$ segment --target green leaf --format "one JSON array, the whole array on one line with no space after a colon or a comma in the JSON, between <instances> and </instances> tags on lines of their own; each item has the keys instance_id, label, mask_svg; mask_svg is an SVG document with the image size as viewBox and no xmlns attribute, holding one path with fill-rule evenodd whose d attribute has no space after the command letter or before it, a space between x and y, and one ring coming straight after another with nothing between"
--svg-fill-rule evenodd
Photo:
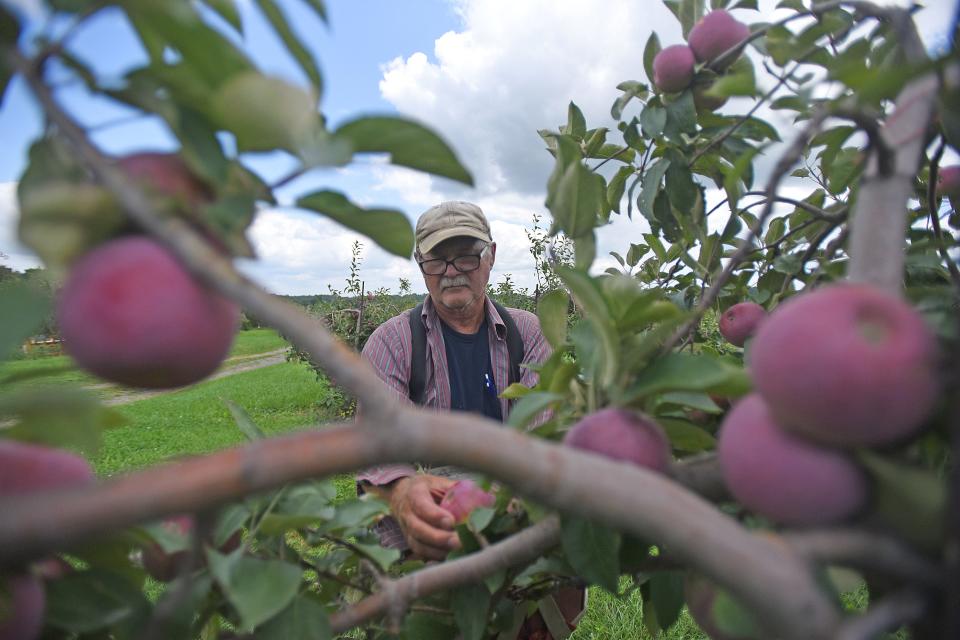
<instances>
[{"instance_id":1,"label":"green leaf","mask_svg":"<svg viewBox=\"0 0 960 640\"><path fill-rule=\"evenodd\" d=\"M665 188L671 203L680 213L689 216L696 203L698 191L691 172L684 159L680 154L675 154L665 174Z\"/></svg>"},{"instance_id":2,"label":"green leaf","mask_svg":"<svg viewBox=\"0 0 960 640\"><path fill-rule=\"evenodd\" d=\"M265 435L242 407L227 397L222 400L227 406L237 426L250 442L263 439Z\"/></svg>"},{"instance_id":3,"label":"green leaf","mask_svg":"<svg viewBox=\"0 0 960 640\"><path fill-rule=\"evenodd\" d=\"M644 68L648 82L652 82L654 77L653 62L656 56L661 50L661 46L657 32L652 30L644 48L643 61Z\"/></svg>"},{"instance_id":4,"label":"green leaf","mask_svg":"<svg viewBox=\"0 0 960 640\"><path fill-rule=\"evenodd\" d=\"M408 218L400 211L389 209L364 209L352 203L341 192L323 190L309 194L298 199L295 206L323 214L344 226L368 237L390 253L406 258L412 255L414 240L413 229Z\"/></svg>"},{"instance_id":5,"label":"green leaf","mask_svg":"<svg viewBox=\"0 0 960 640\"><path fill-rule=\"evenodd\" d=\"M732 396L744 395L750 388L750 380L748 374L742 369L711 356L675 352L660 358L640 373L627 395L631 401L657 393L668 391L703 391Z\"/></svg>"},{"instance_id":6,"label":"green leaf","mask_svg":"<svg viewBox=\"0 0 960 640\"><path fill-rule=\"evenodd\" d=\"M308 6L314 10L314 12L323 22L328 23L328 17L324 1L322 0L304 0Z\"/></svg>"},{"instance_id":7,"label":"green leaf","mask_svg":"<svg viewBox=\"0 0 960 640\"><path fill-rule=\"evenodd\" d=\"M249 632L287 607L296 595L301 581L302 571L299 566L277 560L266 560L249 556L232 554L226 556L207 548L207 558L211 573L227 598L239 614L242 631Z\"/></svg>"},{"instance_id":8,"label":"green leaf","mask_svg":"<svg viewBox=\"0 0 960 640\"><path fill-rule=\"evenodd\" d=\"M705 95L721 98L735 96L756 96L756 81L753 65L749 58L742 55L730 68L725 74L721 76L706 90Z\"/></svg>"},{"instance_id":9,"label":"green leaf","mask_svg":"<svg viewBox=\"0 0 960 640\"><path fill-rule=\"evenodd\" d=\"M389 153L393 164L399 165L455 180L473 187L473 180L469 172L461 164L452 150L439 136L423 126L407 119L391 116L364 117L344 124L333 134L337 138L349 142L355 153Z\"/></svg>"},{"instance_id":10,"label":"green leaf","mask_svg":"<svg viewBox=\"0 0 960 640\"><path fill-rule=\"evenodd\" d=\"M635 81L625 81L617 85L617 89L621 90L622 94L616 99L611 109L611 115L616 120L620 120L623 110L630 101L634 98L644 99L648 94L647 85L643 83ZM656 34L652 33L650 38L657 38Z\"/></svg>"},{"instance_id":11,"label":"green leaf","mask_svg":"<svg viewBox=\"0 0 960 640\"><path fill-rule=\"evenodd\" d=\"M717 588L712 604L712 616L719 631L731 637L743 637L748 638L759 637L760 631L759 625L753 615L737 600L725 590Z\"/></svg>"},{"instance_id":12,"label":"green leaf","mask_svg":"<svg viewBox=\"0 0 960 640\"><path fill-rule=\"evenodd\" d=\"M589 582L600 585L612 593L616 593L620 574L619 553L621 538L619 533L604 526L579 517L564 517L562 521L561 538L564 553L570 564L577 574Z\"/></svg>"},{"instance_id":13,"label":"green leaf","mask_svg":"<svg viewBox=\"0 0 960 640\"><path fill-rule=\"evenodd\" d=\"M657 138L662 134L667 123L667 110L660 105L648 103L640 114L640 124L645 136L649 138Z\"/></svg>"},{"instance_id":14,"label":"green leaf","mask_svg":"<svg viewBox=\"0 0 960 640\"><path fill-rule=\"evenodd\" d=\"M564 399L563 395L558 393L538 392L532 392L527 394L517 402L511 411L507 423L508 425L517 429L525 427L532 419L551 405Z\"/></svg>"},{"instance_id":15,"label":"green leaf","mask_svg":"<svg viewBox=\"0 0 960 640\"><path fill-rule=\"evenodd\" d=\"M570 102L568 106L568 113L567 124L560 132L566 134L582 139L586 131L586 123L582 112L575 103Z\"/></svg>"},{"instance_id":16,"label":"green leaf","mask_svg":"<svg viewBox=\"0 0 960 640\"><path fill-rule=\"evenodd\" d=\"M365 526L373 522L376 517L389 513L389 508L387 504L373 497L369 493L361 498L356 498L337 505L336 514L333 519L318 527L318 533L324 534L342 530L348 530L356 527Z\"/></svg>"},{"instance_id":17,"label":"green leaf","mask_svg":"<svg viewBox=\"0 0 960 640\"><path fill-rule=\"evenodd\" d=\"M619 342L607 304L595 280L583 272L558 265L554 270L567 287L596 333L603 351L595 356L599 358L600 367L598 371L600 378L597 383L604 386L611 385L619 368Z\"/></svg>"},{"instance_id":18,"label":"green leaf","mask_svg":"<svg viewBox=\"0 0 960 640\"><path fill-rule=\"evenodd\" d=\"M23 343L42 323L50 312L51 302L50 296L25 282L14 282L0 284L0 359L5 358Z\"/></svg>"},{"instance_id":19,"label":"green leaf","mask_svg":"<svg viewBox=\"0 0 960 640\"><path fill-rule=\"evenodd\" d=\"M401 637L404 640L448 640L456 636L456 629L448 620L429 613L413 612L406 616Z\"/></svg>"},{"instance_id":20,"label":"green leaf","mask_svg":"<svg viewBox=\"0 0 960 640\"><path fill-rule=\"evenodd\" d=\"M643 175L641 194L638 201L638 206L642 214L649 220L655 220L653 208L653 204L660 189L663 178L671 164L670 160L664 158L660 158L649 167Z\"/></svg>"},{"instance_id":21,"label":"green leaf","mask_svg":"<svg viewBox=\"0 0 960 640\"><path fill-rule=\"evenodd\" d=\"M379 544L368 544L354 543L357 548L362 551L365 555L373 560L380 569L384 571L388 570L391 565L400 559L402 552L398 549L388 548L384 547Z\"/></svg>"},{"instance_id":22,"label":"green leaf","mask_svg":"<svg viewBox=\"0 0 960 640\"><path fill-rule=\"evenodd\" d=\"M627 179L635 173L636 169L631 164L620 168L608 184L606 194L606 200L611 209L619 213Z\"/></svg>"},{"instance_id":23,"label":"green leaf","mask_svg":"<svg viewBox=\"0 0 960 640\"><path fill-rule=\"evenodd\" d=\"M664 128L664 135L675 140L682 140L682 134L694 134L697 129L697 113L692 90L687 89L666 105L667 115L667 122Z\"/></svg>"},{"instance_id":24,"label":"green leaf","mask_svg":"<svg viewBox=\"0 0 960 640\"><path fill-rule=\"evenodd\" d=\"M690 453L696 453L704 451L715 449L715 437L702 428L683 420L663 418L658 418L658 422L663 428L673 448L679 451Z\"/></svg>"},{"instance_id":25,"label":"green leaf","mask_svg":"<svg viewBox=\"0 0 960 640\"><path fill-rule=\"evenodd\" d=\"M658 624L665 632L678 620L684 605L684 578L682 573L675 571L655 573L650 579L650 599L655 610Z\"/></svg>"},{"instance_id":26,"label":"green leaf","mask_svg":"<svg viewBox=\"0 0 960 640\"><path fill-rule=\"evenodd\" d=\"M892 529L909 541L929 551L940 549L945 531L948 494L945 482L932 471L903 464L871 451L861 450L855 454L873 478L873 503L876 519L885 526Z\"/></svg>"},{"instance_id":27,"label":"green leaf","mask_svg":"<svg viewBox=\"0 0 960 640\"><path fill-rule=\"evenodd\" d=\"M482 584L471 584L452 591L451 598L451 606L453 610L455 620L464 640L480 640L485 637L485 632L490 603L490 595L486 587Z\"/></svg>"},{"instance_id":28,"label":"green leaf","mask_svg":"<svg viewBox=\"0 0 960 640\"><path fill-rule=\"evenodd\" d=\"M296 529L324 522L332 519L338 514L331 502L332 497L323 485L312 484L287 489L274 508L267 514L262 517L259 526L260 531L266 535L276 535L291 529Z\"/></svg>"},{"instance_id":29,"label":"green leaf","mask_svg":"<svg viewBox=\"0 0 960 640\"><path fill-rule=\"evenodd\" d=\"M552 290L543 295L539 300L537 306L537 313L543 334L554 349L557 349L566 342L567 320L567 312L569 304L569 297L564 290Z\"/></svg>"},{"instance_id":30,"label":"green leaf","mask_svg":"<svg viewBox=\"0 0 960 640\"><path fill-rule=\"evenodd\" d=\"M681 24L683 36L685 40L693 26L702 18L704 10L704 0L680 0L679 9L679 17ZM662 625L665 628L669 625Z\"/></svg>"},{"instance_id":31,"label":"green leaf","mask_svg":"<svg viewBox=\"0 0 960 640\"><path fill-rule=\"evenodd\" d=\"M601 222L598 215L601 211L605 194L604 178L588 169L580 161L569 164L557 183L552 197L548 202L548 207L560 229L571 239L577 239L591 232Z\"/></svg>"},{"instance_id":32,"label":"green leaf","mask_svg":"<svg viewBox=\"0 0 960 640\"><path fill-rule=\"evenodd\" d=\"M320 71L312 55L291 27L283 12L274 0L257 0L257 4L270 23L274 30L280 37L288 51L297 62L308 78L319 94L322 89L322 80Z\"/></svg>"},{"instance_id":33,"label":"green leaf","mask_svg":"<svg viewBox=\"0 0 960 640\"><path fill-rule=\"evenodd\" d=\"M150 610L150 604L144 597L140 588L117 573L98 569L71 573L61 578L46 583L46 603L45 624L65 631L84 634L114 626Z\"/></svg>"},{"instance_id":34,"label":"green leaf","mask_svg":"<svg viewBox=\"0 0 960 640\"><path fill-rule=\"evenodd\" d=\"M236 6L236 0L202 0L204 3L219 15L239 33L243 34L243 27L241 18Z\"/></svg>"},{"instance_id":35,"label":"green leaf","mask_svg":"<svg viewBox=\"0 0 960 640\"><path fill-rule=\"evenodd\" d=\"M258 640L328 640L333 638L326 609L316 596L309 594L300 594L291 602L289 606L257 629L254 638Z\"/></svg>"}]
</instances>

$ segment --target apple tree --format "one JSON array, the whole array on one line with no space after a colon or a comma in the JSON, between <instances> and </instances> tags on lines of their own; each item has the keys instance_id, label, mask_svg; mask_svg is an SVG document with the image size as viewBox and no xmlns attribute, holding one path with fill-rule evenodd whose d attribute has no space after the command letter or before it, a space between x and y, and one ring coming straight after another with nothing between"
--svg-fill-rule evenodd
<instances>
[{"instance_id":1,"label":"apple tree","mask_svg":"<svg viewBox=\"0 0 960 640\"><path fill-rule=\"evenodd\" d=\"M960 137L956 49L932 59L920 43L909 11L861 1L781 2L778 22L749 22L750 0L665 0L681 24L685 43L662 43L652 34L636 71L651 81L624 80L611 112L618 128L591 127L573 102L564 125L539 132L556 164L546 188L551 235L574 248L547 266L557 286L538 299L538 316L554 351L533 389L515 385L503 392L517 401L506 427L467 414L441 414L398 403L369 367L321 321L270 295L235 269L232 258L253 256L245 235L258 204L276 205L275 190L318 168L344 166L363 154L385 154L393 164L472 184L466 165L428 126L395 115L359 117L331 129L318 108L323 84L318 65L275 0L255 3L309 81L305 87L268 75L235 43L244 26L234 1L48 0L50 27L34 34L14 11L0 9L0 95L14 76L29 87L47 122L19 182L20 236L63 281L56 312L77 364L120 383L164 388L197 382L221 361L228 347L202 336L232 335L241 309L278 330L364 408L358 419L268 439L236 403L229 406L248 445L97 480L86 461L118 416L82 392L39 393L10 383L0 396L4 425L0 447L0 635L7 637L186 637L327 638L359 626L372 638L514 637L517 621L560 587L593 584L617 593L625 579L644 597L644 623L653 632L670 629L685 605L712 638L867 638L906 626L917 639L960 636L960 414L958 382L957 168L939 165ZM462 549L430 565L377 545L370 528L387 506L368 497L338 501L329 476L398 460L455 464L487 478L436 499L457 516ZM80 82L89 94L162 122L179 151L110 157L59 92L64 82ZM413 253L412 225L400 210L361 207L339 191L300 193L294 206L339 222L400 257ZM148 55L120 79L103 77L70 41L77 28L103 10L120 13ZM0 348L9 353L48 312L42 296L16 282L2 286ZM616 214L645 225L644 240L612 254L620 267L597 273L597 234ZM253 154L277 150L297 164L291 175L269 185L243 162ZM839 599L851 575L867 585L872 602L864 612L844 612ZM772 111L788 114L795 126L779 130L763 117ZM166 586L151 597L144 589L148 575ZM323 21L323 2L302 0Z\"/></svg>"}]
</instances>

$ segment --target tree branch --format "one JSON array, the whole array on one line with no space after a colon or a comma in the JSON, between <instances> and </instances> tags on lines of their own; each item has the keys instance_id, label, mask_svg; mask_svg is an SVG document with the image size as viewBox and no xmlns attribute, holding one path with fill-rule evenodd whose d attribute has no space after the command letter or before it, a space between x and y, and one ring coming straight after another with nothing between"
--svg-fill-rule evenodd
<instances>
[{"instance_id":1,"label":"tree branch","mask_svg":"<svg viewBox=\"0 0 960 640\"><path fill-rule=\"evenodd\" d=\"M754 535L700 497L660 474L515 432L490 421L466 414L444 414L398 405L393 429L371 428L366 419L356 426L330 428L260 441L238 448L151 468L94 485L0 501L0 566L9 566L99 534L182 511L197 511L290 482L404 460L451 464L484 473L516 489L518 493L546 505L589 518L668 547L679 562L696 568L729 590L753 610L777 636L800 640L830 637L839 619L828 600L822 595L807 563L789 550ZM751 572L741 570L749 561Z\"/></svg>"},{"instance_id":2,"label":"tree branch","mask_svg":"<svg viewBox=\"0 0 960 640\"><path fill-rule=\"evenodd\" d=\"M836 640L870 640L877 637L882 632L895 630L904 624L914 621L920 618L927 612L928 604L922 593L912 589L906 589L878 601L868 609L863 615L846 622L840 627L836 636Z\"/></svg>"},{"instance_id":3,"label":"tree branch","mask_svg":"<svg viewBox=\"0 0 960 640\"><path fill-rule=\"evenodd\" d=\"M938 251L946 264L958 296L960 298L960 270L949 254L945 243L940 223L937 202L936 187L939 170L939 163L946 146L942 140L930 161L930 168L927 188L928 206L929 215L934 231L937 242Z\"/></svg>"},{"instance_id":4,"label":"tree branch","mask_svg":"<svg viewBox=\"0 0 960 640\"><path fill-rule=\"evenodd\" d=\"M896 538L867 530L837 528L839 529L786 532L782 536L799 554L815 562L841 564L855 568L877 571L926 587L942 587L945 579L943 570L933 562Z\"/></svg>"},{"instance_id":5,"label":"tree branch","mask_svg":"<svg viewBox=\"0 0 960 640\"><path fill-rule=\"evenodd\" d=\"M473 554L426 568L398 579L386 581L383 589L346 609L331 616L330 622L333 633L340 633L381 615L390 610L406 610L412 601L436 593L479 581L501 570L530 562L558 543L560 539L559 517L549 516L539 523Z\"/></svg>"}]
</instances>

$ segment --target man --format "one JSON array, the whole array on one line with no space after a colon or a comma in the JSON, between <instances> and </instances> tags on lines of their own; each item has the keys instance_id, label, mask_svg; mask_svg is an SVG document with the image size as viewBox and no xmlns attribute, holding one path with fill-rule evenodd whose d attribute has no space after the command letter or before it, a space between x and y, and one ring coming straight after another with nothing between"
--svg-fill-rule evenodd
<instances>
[{"instance_id":1,"label":"man","mask_svg":"<svg viewBox=\"0 0 960 640\"><path fill-rule=\"evenodd\" d=\"M467 202L451 201L434 206L421 215L416 226L414 256L422 272L428 292L420 314L426 338L426 362L411 363L412 333L409 310L387 321L372 333L363 350L363 357L370 361L381 378L405 401L410 401L411 370L414 366L425 367L422 405L430 408L476 412L502 422L511 408L507 400L498 398L498 391L508 387L510 362L506 327L511 323L522 338L523 352L522 363L543 363L551 353L535 314L517 309L506 309L510 316L506 321L485 293L497 252L487 220L479 206ZM361 490L379 495L389 503L395 520L386 520L378 527L382 542L388 546L408 549L426 559L441 560L459 544L451 515L439 507L434 497L443 494L455 481L441 474L449 472L445 467L430 473L419 473L410 465L391 465L369 470L357 476ZM537 374L521 365L519 382L530 387L536 384Z\"/></svg>"},{"instance_id":2,"label":"man","mask_svg":"<svg viewBox=\"0 0 960 640\"><path fill-rule=\"evenodd\" d=\"M537 383L537 373L519 364L545 362L552 350L542 334L537 316L527 311L499 307L485 295L496 253L488 222L479 206L458 200L435 205L420 216L416 225L414 254L429 293L422 306L386 321L371 334L361 354L403 401L413 402L412 396L426 408L475 412L501 422L507 418L511 403L497 396L513 380L532 387ZM388 502L393 517L381 520L377 530L383 545L408 550L427 560L443 560L450 551L460 547L452 516L438 505L438 500L455 481L445 474L458 472L446 467L418 473L411 465L388 465L358 474L358 489L376 494ZM566 638L585 608L585 590L567 587L538 603L538 611L526 618L518 607L513 628L499 637L521 640ZM425 335L423 362L413 362L415 327ZM422 378L416 375L415 367L425 367ZM421 326L410 313L419 310Z\"/></svg>"}]
</instances>

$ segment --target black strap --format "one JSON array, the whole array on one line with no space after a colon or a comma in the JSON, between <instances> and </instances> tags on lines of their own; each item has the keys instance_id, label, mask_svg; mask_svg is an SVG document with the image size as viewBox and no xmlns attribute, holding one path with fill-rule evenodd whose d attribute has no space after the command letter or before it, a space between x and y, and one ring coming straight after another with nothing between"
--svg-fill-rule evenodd
<instances>
[{"instance_id":1,"label":"black strap","mask_svg":"<svg viewBox=\"0 0 960 640\"><path fill-rule=\"evenodd\" d=\"M422 320L423 302L410 310L409 323L411 331L411 362L409 382L408 386L410 399L417 405L422 405L424 401L426 361L426 332ZM509 312L498 303L492 302L505 325L510 367L509 368L509 384L520 382L520 365L524 356L524 346L522 337Z\"/></svg>"}]
</instances>

